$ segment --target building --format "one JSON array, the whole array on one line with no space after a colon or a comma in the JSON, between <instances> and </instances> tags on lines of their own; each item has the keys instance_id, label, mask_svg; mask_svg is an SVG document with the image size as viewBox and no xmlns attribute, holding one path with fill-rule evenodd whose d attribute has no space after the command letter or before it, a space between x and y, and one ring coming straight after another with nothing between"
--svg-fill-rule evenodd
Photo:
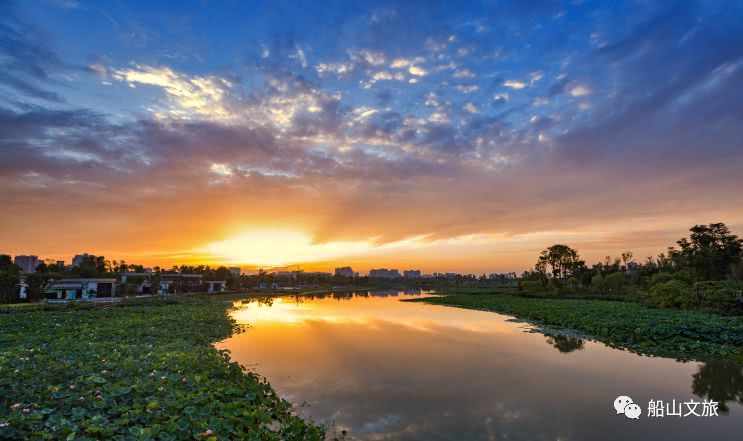
<instances>
[{"instance_id":1,"label":"building","mask_svg":"<svg viewBox=\"0 0 743 441\"><path fill-rule=\"evenodd\" d=\"M226 286L227 282L225 281L207 281L203 282L207 285L207 293L223 292L226 290Z\"/></svg>"},{"instance_id":2,"label":"building","mask_svg":"<svg viewBox=\"0 0 743 441\"><path fill-rule=\"evenodd\" d=\"M37 256L29 255L18 255L14 257L14 264L20 268L22 272L26 273L30 273L35 271L37 266L41 263Z\"/></svg>"},{"instance_id":3,"label":"building","mask_svg":"<svg viewBox=\"0 0 743 441\"><path fill-rule=\"evenodd\" d=\"M303 275L305 276L321 278L328 278L332 277L333 274L328 272L304 272Z\"/></svg>"},{"instance_id":4,"label":"building","mask_svg":"<svg viewBox=\"0 0 743 441\"><path fill-rule=\"evenodd\" d=\"M343 267L335 268L335 276L338 277L354 277L357 275L350 266L345 266L347 267Z\"/></svg>"},{"instance_id":5,"label":"building","mask_svg":"<svg viewBox=\"0 0 743 441\"><path fill-rule=\"evenodd\" d=\"M47 298L51 300L65 299L65 300L88 299L110 297L116 297L116 279L110 278L77 278L75 279L62 279L51 284L46 290Z\"/></svg>"},{"instance_id":6,"label":"building","mask_svg":"<svg viewBox=\"0 0 743 441\"><path fill-rule=\"evenodd\" d=\"M407 270L403 272L403 274L404 278L409 279L416 279L421 278L421 271L419 270Z\"/></svg>"},{"instance_id":7,"label":"building","mask_svg":"<svg viewBox=\"0 0 743 441\"><path fill-rule=\"evenodd\" d=\"M201 289L203 292L202 274L167 273L163 271L160 275L160 293L178 293L195 292Z\"/></svg>"},{"instance_id":8,"label":"building","mask_svg":"<svg viewBox=\"0 0 743 441\"><path fill-rule=\"evenodd\" d=\"M75 267L79 267L82 263L85 258L91 256L87 253L82 253L84 254L79 254L74 256L72 260L72 266Z\"/></svg>"},{"instance_id":9,"label":"building","mask_svg":"<svg viewBox=\"0 0 743 441\"><path fill-rule=\"evenodd\" d=\"M383 278L390 279L399 278L400 276L398 269L389 269L383 268L381 269L371 269L368 274L368 277L373 278Z\"/></svg>"},{"instance_id":10,"label":"building","mask_svg":"<svg viewBox=\"0 0 743 441\"><path fill-rule=\"evenodd\" d=\"M57 260L56 263L56 265L62 268L64 268L65 264L65 261L63 260Z\"/></svg>"},{"instance_id":11,"label":"building","mask_svg":"<svg viewBox=\"0 0 743 441\"><path fill-rule=\"evenodd\" d=\"M228 269L235 278L239 280L239 279L241 275L241 269L238 267L229 267Z\"/></svg>"}]
</instances>

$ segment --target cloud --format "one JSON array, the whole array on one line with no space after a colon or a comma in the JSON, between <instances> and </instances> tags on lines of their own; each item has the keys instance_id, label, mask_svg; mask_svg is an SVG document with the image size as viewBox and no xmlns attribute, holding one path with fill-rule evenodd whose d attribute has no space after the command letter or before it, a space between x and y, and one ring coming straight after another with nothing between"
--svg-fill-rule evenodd
<instances>
[{"instance_id":1,"label":"cloud","mask_svg":"<svg viewBox=\"0 0 743 441\"><path fill-rule=\"evenodd\" d=\"M351 74L354 68L353 64L349 63L342 63L321 63L315 66L316 70L320 76L320 77L324 77L331 73L335 75L339 78L344 78Z\"/></svg>"},{"instance_id":2,"label":"cloud","mask_svg":"<svg viewBox=\"0 0 743 441\"><path fill-rule=\"evenodd\" d=\"M384 54L380 52L376 52L367 50L361 50L357 52L351 52L351 60L361 60L366 63L373 66L380 66L385 64L386 58Z\"/></svg>"},{"instance_id":3,"label":"cloud","mask_svg":"<svg viewBox=\"0 0 743 441\"><path fill-rule=\"evenodd\" d=\"M465 79L474 78L475 74L470 70L465 68L455 71L453 77L459 79Z\"/></svg>"},{"instance_id":4,"label":"cloud","mask_svg":"<svg viewBox=\"0 0 743 441\"><path fill-rule=\"evenodd\" d=\"M590 94L591 92L589 88L583 85L576 85L569 89L570 96L571 95L577 97L584 96Z\"/></svg>"},{"instance_id":5,"label":"cloud","mask_svg":"<svg viewBox=\"0 0 743 441\"><path fill-rule=\"evenodd\" d=\"M57 55L47 35L35 26L17 19L15 2L7 2L0 9L0 86L4 86L7 91L0 96L0 100L16 100L22 97L57 103L62 103L66 100L55 90L61 87L60 82L53 77L53 72L74 72L77 68L61 61Z\"/></svg>"},{"instance_id":6,"label":"cloud","mask_svg":"<svg viewBox=\"0 0 743 441\"><path fill-rule=\"evenodd\" d=\"M140 84L160 87L166 95L168 102L172 104L163 116L179 118L191 118L195 116L216 119L223 119L232 116L231 112L227 109L225 100L228 90L232 85L228 80L214 76L190 76L175 71L167 67L157 67L142 65L136 65L132 68L111 70L111 76L116 80L126 82L131 86Z\"/></svg>"},{"instance_id":7,"label":"cloud","mask_svg":"<svg viewBox=\"0 0 743 441\"><path fill-rule=\"evenodd\" d=\"M390 65L390 68L396 69L409 67L409 66L417 64L423 64L426 60L423 56L418 56L414 58L395 58Z\"/></svg>"},{"instance_id":8,"label":"cloud","mask_svg":"<svg viewBox=\"0 0 743 441\"><path fill-rule=\"evenodd\" d=\"M429 116L429 120L436 123L447 124L451 121L451 120L448 115L442 112L434 112Z\"/></svg>"},{"instance_id":9,"label":"cloud","mask_svg":"<svg viewBox=\"0 0 743 441\"><path fill-rule=\"evenodd\" d=\"M455 88L455 89L463 93L468 94L478 91L480 89L479 85L475 84L462 85L460 84L453 87Z\"/></svg>"},{"instance_id":10,"label":"cloud","mask_svg":"<svg viewBox=\"0 0 743 441\"><path fill-rule=\"evenodd\" d=\"M479 113L479 109L477 105L473 103L469 102L470 103L466 103L463 107L463 109L469 113L474 114Z\"/></svg>"},{"instance_id":11,"label":"cloud","mask_svg":"<svg viewBox=\"0 0 743 441\"><path fill-rule=\"evenodd\" d=\"M629 9L629 20L601 32L607 44L599 48L579 46L545 24L538 35L524 27L524 37L533 43L523 51L491 32L473 36L454 26L438 6L424 12L431 20L411 30L405 7L393 13L381 13L371 25L368 15L335 23L328 41L310 32L279 36L265 59L257 48L249 63L234 65L214 54L199 62L199 74L140 48L125 55L137 63L123 68L95 56L76 66L61 60L42 32L28 32L14 20L0 19L0 86L4 92L0 105L0 185L9 190L0 196L6 215L0 239L10 249L47 250L48 239L28 233L45 229L54 218L59 246L70 252L93 245L113 255L218 242L241 230L275 225L307 232L316 243L346 241L377 244L424 236L424 242L478 234L498 235L500 244L518 244L519 234L534 238L522 253L530 259L551 240L592 229L596 237L621 237L625 232L648 228L683 232L687 226L713 218L743 225L739 187L743 186L740 129L743 82L741 12L707 4L703 11L692 8ZM453 63L458 47L493 47L503 44L498 60L467 58L465 68ZM492 266L498 249L469 247L482 269ZM519 17L482 14L491 29ZM592 253L604 253L603 245L581 243ZM99 87L100 80L119 80L118 87ZM597 23L591 21L578 27L588 35ZM96 216L72 216L95 206ZM502 78L500 71L522 76L522 80ZM651 251L642 240L626 239L633 244ZM255 41L271 41L266 35L251 35ZM216 74L240 71L241 78ZM426 75L414 75L412 68L426 70ZM347 213L364 213L349 222ZM503 253L499 262L513 262Z\"/></svg>"},{"instance_id":12,"label":"cloud","mask_svg":"<svg viewBox=\"0 0 743 441\"><path fill-rule=\"evenodd\" d=\"M503 85L510 88L517 89L522 89L526 87L526 83L516 80L506 80Z\"/></svg>"},{"instance_id":13,"label":"cloud","mask_svg":"<svg viewBox=\"0 0 743 441\"><path fill-rule=\"evenodd\" d=\"M408 72L412 75L419 76L425 76L427 73L427 71L420 67L416 66L411 66L408 68Z\"/></svg>"}]
</instances>

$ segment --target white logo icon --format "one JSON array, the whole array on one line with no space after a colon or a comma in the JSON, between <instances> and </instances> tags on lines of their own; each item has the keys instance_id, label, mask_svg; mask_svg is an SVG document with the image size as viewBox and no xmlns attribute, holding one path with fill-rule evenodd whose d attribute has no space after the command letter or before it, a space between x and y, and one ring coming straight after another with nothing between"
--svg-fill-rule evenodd
<instances>
[{"instance_id":1,"label":"white logo icon","mask_svg":"<svg viewBox=\"0 0 743 441\"><path fill-rule=\"evenodd\" d=\"M624 412L625 416L631 419L639 419L640 416L642 412L642 410L639 405L632 403L630 403L625 407Z\"/></svg>"},{"instance_id":2,"label":"white logo icon","mask_svg":"<svg viewBox=\"0 0 743 441\"><path fill-rule=\"evenodd\" d=\"M632 399L628 396L618 396L614 401L614 407L617 414L624 414L627 418L634 419L638 419L642 412L640 406L634 403Z\"/></svg>"}]
</instances>

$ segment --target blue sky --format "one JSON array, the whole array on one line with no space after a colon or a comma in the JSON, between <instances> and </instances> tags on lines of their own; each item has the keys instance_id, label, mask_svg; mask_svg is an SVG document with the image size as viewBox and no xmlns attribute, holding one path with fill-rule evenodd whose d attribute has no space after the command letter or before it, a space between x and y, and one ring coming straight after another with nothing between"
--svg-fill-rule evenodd
<instances>
[{"instance_id":1,"label":"blue sky","mask_svg":"<svg viewBox=\"0 0 743 441\"><path fill-rule=\"evenodd\" d=\"M6 239L15 250L25 245L12 238L45 225L41 211L62 220L59 246L30 243L42 253L65 253L82 240L109 252L143 255L153 249L171 256L247 231L276 226L306 233L313 243L363 243L364 253L390 243L467 248L473 236L484 249L471 265L479 267L488 255L502 267L515 249L531 254L548 240L576 240L597 256L624 241L651 253L693 224L720 220L742 226L741 195L743 81L743 5L736 1L626 2L481 1L477 2L288 2L190 1L168 2L42 0L3 2L0 9L0 146L8 159L0 169L0 181L14 191L0 201L14 209ZM181 201L186 193L195 205L226 214L227 222L188 220L192 207ZM69 207L102 206L103 225L67 215ZM155 241L125 241L110 234L122 228ZM149 221L148 214L162 209L175 216ZM351 213L365 213L351 223L343 219ZM134 207L119 202L127 197L138 200ZM173 232L186 231L188 240Z\"/></svg>"}]
</instances>

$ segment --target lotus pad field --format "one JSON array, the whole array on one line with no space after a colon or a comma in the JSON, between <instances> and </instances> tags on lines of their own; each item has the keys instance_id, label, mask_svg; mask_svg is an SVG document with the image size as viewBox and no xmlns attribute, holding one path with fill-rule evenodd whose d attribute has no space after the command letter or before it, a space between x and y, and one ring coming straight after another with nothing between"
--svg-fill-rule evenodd
<instances>
[{"instance_id":1,"label":"lotus pad field","mask_svg":"<svg viewBox=\"0 0 743 441\"><path fill-rule=\"evenodd\" d=\"M0 439L129 440L241 439L258 440L319 440L324 438L323 429L293 415L291 404L281 399L263 379L230 361L227 353L215 349L211 344L230 335L237 327L226 314L230 304L218 298L193 297L130 301L104 307L85 305L6 310L0 317Z\"/></svg>"}]
</instances>

